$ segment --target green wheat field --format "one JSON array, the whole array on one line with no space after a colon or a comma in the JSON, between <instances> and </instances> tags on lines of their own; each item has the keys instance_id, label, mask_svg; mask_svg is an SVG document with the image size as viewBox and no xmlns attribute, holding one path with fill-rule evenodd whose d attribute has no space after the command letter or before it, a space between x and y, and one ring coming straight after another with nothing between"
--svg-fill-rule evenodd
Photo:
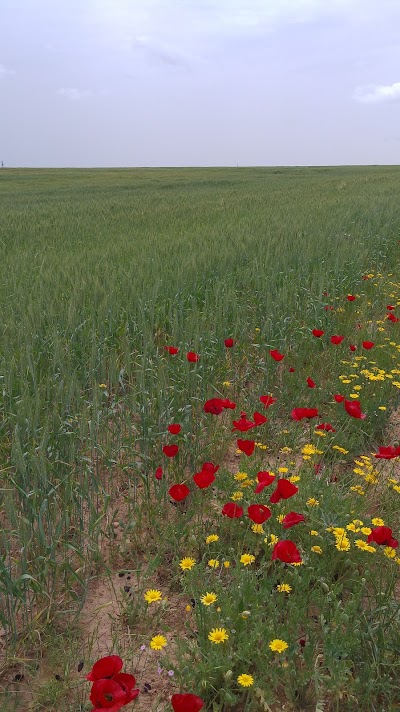
<instances>
[{"instance_id":1,"label":"green wheat field","mask_svg":"<svg viewBox=\"0 0 400 712\"><path fill-rule=\"evenodd\" d=\"M90 703L86 677L97 657L119 654L141 693L126 709L197 711L200 706L171 707L171 694L189 693L201 699L204 712L356 712L394 712L400 709L399 549L400 471L398 463L400 364L400 167L39 170L0 169L1 321L0 390L0 709L9 712L83 712L110 708ZM275 557L277 543L289 541L295 545L298 561ZM211 471L203 463L214 463L214 480L200 486L192 476ZM217 415L203 406L213 398L232 402ZM279 480L296 491L278 501L273 495ZM316 408L319 414L295 419L295 408ZM180 498L169 490L178 483L191 491ZM247 456L237 439L255 443ZM226 503L236 504L235 515L221 513ZM179 448L173 457L161 449L173 443ZM294 524L284 518L294 512L303 518ZM272 481L259 491L265 471ZM271 405L259 400L264 394L276 400ZM331 335L344 336L341 343L330 342ZM167 431L170 424L181 425L179 432ZM261 506L255 519L249 506Z\"/></svg>"}]
</instances>

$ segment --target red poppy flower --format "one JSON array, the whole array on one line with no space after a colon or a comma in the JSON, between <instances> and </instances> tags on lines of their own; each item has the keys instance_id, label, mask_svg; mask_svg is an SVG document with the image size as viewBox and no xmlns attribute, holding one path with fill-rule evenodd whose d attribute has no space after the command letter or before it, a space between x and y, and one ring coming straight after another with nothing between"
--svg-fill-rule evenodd
<instances>
[{"instance_id":1,"label":"red poppy flower","mask_svg":"<svg viewBox=\"0 0 400 712\"><path fill-rule=\"evenodd\" d=\"M352 344L350 344L350 347L349 347L352 352L356 351L357 347L356 345Z\"/></svg>"},{"instance_id":2,"label":"red poppy flower","mask_svg":"<svg viewBox=\"0 0 400 712\"><path fill-rule=\"evenodd\" d=\"M358 419L365 419L367 415L361 412L361 406L360 401L355 400L351 401L345 400L344 403L346 412L352 417Z\"/></svg>"},{"instance_id":3,"label":"red poppy flower","mask_svg":"<svg viewBox=\"0 0 400 712\"><path fill-rule=\"evenodd\" d=\"M345 396L339 394L335 394L334 397L335 401L338 403L340 403L344 401L345 400Z\"/></svg>"},{"instance_id":4,"label":"red poppy flower","mask_svg":"<svg viewBox=\"0 0 400 712\"><path fill-rule=\"evenodd\" d=\"M248 456L249 456L253 453L255 445L255 441L251 440L243 440L239 439L238 438L237 443L238 448Z\"/></svg>"},{"instance_id":5,"label":"red poppy flower","mask_svg":"<svg viewBox=\"0 0 400 712\"><path fill-rule=\"evenodd\" d=\"M200 357L196 352L190 351L186 354L187 361L191 363L195 363L199 361Z\"/></svg>"},{"instance_id":6,"label":"red poppy flower","mask_svg":"<svg viewBox=\"0 0 400 712\"><path fill-rule=\"evenodd\" d=\"M102 679L110 678L119 673L123 666L123 661L119 656L115 655L101 657L93 666L92 670L86 675L86 679L90 681L94 681Z\"/></svg>"},{"instance_id":7,"label":"red poppy flower","mask_svg":"<svg viewBox=\"0 0 400 712\"><path fill-rule=\"evenodd\" d=\"M313 418L318 416L318 410L315 408L293 408L291 415L292 419L297 420L295 421L300 421L305 418Z\"/></svg>"},{"instance_id":8,"label":"red poppy flower","mask_svg":"<svg viewBox=\"0 0 400 712\"><path fill-rule=\"evenodd\" d=\"M286 529L305 521L305 519L304 515L296 513L297 512L289 512L284 518L282 522L284 528Z\"/></svg>"},{"instance_id":9,"label":"red poppy flower","mask_svg":"<svg viewBox=\"0 0 400 712\"><path fill-rule=\"evenodd\" d=\"M257 411L253 413L253 417L254 423L256 426L259 426L263 424L269 420L264 416L264 415Z\"/></svg>"},{"instance_id":10,"label":"red poppy flower","mask_svg":"<svg viewBox=\"0 0 400 712\"><path fill-rule=\"evenodd\" d=\"M374 542L379 545L383 545L388 546L394 548L398 548L398 541L392 537L392 529L384 526L380 526L373 529L369 535L367 541L370 542Z\"/></svg>"},{"instance_id":11,"label":"red poppy flower","mask_svg":"<svg viewBox=\"0 0 400 712\"><path fill-rule=\"evenodd\" d=\"M381 446L380 448L379 446L379 451L376 455L375 453L375 458L382 459L392 459L400 456L400 447L394 448L396 447L390 446L385 447Z\"/></svg>"},{"instance_id":12,"label":"red poppy flower","mask_svg":"<svg viewBox=\"0 0 400 712\"><path fill-rule=\"evenodd\" d=\"M330 337L330 340L332 344L337 345L339 344L343 341L344 337L345 336L334 335Z\"/></svg>"},{"instance_id":13,"label":"red poppy flower","mask_svg":"<svg viewBox=\"0 0 400 712\"><path fill-rule=\"evenodd\" d=\"M139 689L134 689L136 682L134 675L123 673L119 673L112 678L114 682L120 685L125 693L125 701L123 706L127 705L137 697L139 693Z\"/></svg>"},{"instance_id":14,"label":"red poppy flower","mask_svg":"<svg viewBox=\"0 0 400 712\"><path fill-rule=\"evenodd\" d=\"M291 367L287 370L289 370L289 372L293 373L295 372L295 368Z\"/></svg>"},{"instance_id":15,"label":"red poppy flower","mask_svg":"<svg viewBox=\"0 0 400 712\"><path fill-rule=\"evenodd\" d=\"M395 306L389 305L385 308L388 310L393 310L396 308L394 307Z\"/></svg>"},{"instance_id":16,"label":"red poppy flower","mask_svg":"<svg viewBox=\"0 0 400 712\"><path fill-rule=\"evenodd\" d=\"M375 344L371 341L363 341L362 344L363 348L367 350L369 350L373 348Z\"/></svg>"},{"instance_id":17,"label":"red poppy flower","mask_svg":"<svg viewBox=\"0 0 400 712\"><path fill-rule=\"evenodd\" d=\"M197 473L193 477L195 484L201 489L207 488L209 486L215 481L215 476L213 472L209 470L203 470Z\"/></svg>"},{"instance_id":18,"label":"red poppy flower","mask_svg":"<svg viewBox=\"0 0 400 712\"><path fill-rule=\"evenodd\" d=\"M254 504L249 506L247 511L250 519L257 524L261 524L271 517L271 510L267 506L260 504Z\"/></svg>"},{"instance_id":19,"label":"red poppy flower","mask_svg":"<svg viewBox=\"0 0 400 712\"><path fill-rule=\"evenodd\" d=\"M398 323L400 320L399 318L395 317L396 316L392 313L390 313L387 315L387 319L391 321L393 323Z\"/></svg>"},{"instance_id":20,"label":"red poppy flower","mask_svg":"<svg viewBox=\"0 0 400 712\"><path fill-rule=\"evenodd\" d=\"M164 453L167 457L171 458L175 457L178 453L179 449L179 446L175 444L170 444L172 445L164 445L162 449Z\"/></svg>"},{"instance_id":21,"label":"red poppy flower","mask_svg":"<svg viewBox=\"0 0 400 712\"><path fill-rule=\"evenodd\" d=\"M298 491L298 487L297 487L291 482L287 479L278 479L276 489L270 498L270 503L276 504L282 499L288 499L295 495Z\"/></svg>"},{"instance_id":22,"label":"red poppy flower","mask_svg":"<svg viewBox=\"0 0 400 712\"><path fill-rule=\"evenodd\" d=\"M173 500L178 502L183 500L189 495L190 491L186 484L175 484L168 491L170 496Z\"/></svg>"},{"instance_id":23,"label":"red poppy flower","mask_svg":"<svg viewBox=\"0 0 400 712\"><path fill-rule=\"evenodd\" d=\"M207 413L218 415L223 411L226 406L224 404L224 400L219 398L212 398L204 403L203 410Z\"/></svg>"},{"instance_id":24,"label":"red poppy flower","mask_svg":"<svg viewBox=\"0 0 400 712\"><path fill-rule=\"evenodd\" d=\"M236 408L236 403L232 401L231 402L228 398L222 400L223 408L232 410Z\"/></svg>"},{"instance_id":25,"label":"red poppy flower","mask_svg":"<svg viewBox=\"0 0 400 712\"><path fill-rule=\"evenodd\" d=\"M299 563L302 561L300 553L297 548L294 542L287 540L281 540L275 544L272 554L272 560L278 559L285 563Z\"/></svg>"},{"instance_id":26,"label":"red poppy flower","mask_svg":"<svg viewBox=\"0 0 400 712\"><path fill-rule=\"evenodd\" d=\"M336 431L330 423L322 423L315 427L316 430L321 430L329 432L336 432Z\"/></svg>"},{"instance_id":27,"label":"red poppy flower","mask_svg":"<svg viewBox=\"0 0 400 712\"><path fill-rule=\"evenodd\" d=\"M233 421L233 426L232 431L233 431L237 430L241 432L245 432L255 427L255 423L254 422L247 419L246 413L242 413L240 419Z\"/></svg>"},{"instance_id":28,"label":"red poppy flower","mask_svg":"<svg viewBox=\"0 0 400 712\"><path fill-rule=\"evenodd\" d=\"M347 294L347 300L350 302L354 301L357 298L353 295L349 294L348 296Z\"/></svg>"},{"instance_id":29,"label":"red poppy flower","mask_svg":"<svg viewBox=\"0 0 400 712\"><path fill-rule=\"evenodd\" d=\"M210 462L205 462L202 467L202 471L206 472L212 472L212 474L215 474L219 469L219 465L214 465L214 463Z\"/></svg>"},{"instance_id":30,"label":"red poppy flower","mask_svg":"<svg viewBox=\"0 0 400 712\"><path fill-rule=\"evenodd\" d=\"M274 349L275 350L270 350L270 354L273 359L278 362L284 359L284 354L281 354L278 350Z\"/></svg>"},{"instance_id":31,"label":"red poppy flower","mask_svg":"<svg viewBox=\"0 0 400 712\"><path fill-rule=\"evenodd\" d=\"M228 517L229 518L240 518L243 514L243 508L239 506L235 503L233 502L229 502L224 505L222 509L222 514Z\"/></svg>"},{"instance_id":32,"label":"red poppy flower","mask_svg":"<svg viewBox=\"0 0 400 712\"><path fill-rule=\"evenodd\" d=\"M270 406L274 403L275 403L277 399L269 395L261 395L259 399L261 403L263 403L265 408L271 407Z\"/></svg>"},{"instance_id":33,"label":"red poppy flower","mask_svg":"<svg viewBox=\"0 0 400 712\"><path fill-rule=\"evenodd\" d=\"M155 472L155 477L157 480L161 480L163 476L163 469L160 467L158 467Z\"/></svg>"},{"instance_id":34,"label":"red poppy flower","mask_svg":"<svg viewBox=\"0 0 400 712\"><path fill-rule=\"evenodd\" d=\"M233 347L235 343L234 339L230 338L226 339L225 339L224 343L226 348L231 348Z\"/></svg>"},{"instance_id":35,"label":"red poppy flower","mask_svg":"<svg viewBox=\"0 0 400 712\"><path fill-rule=\"evenodd\" d=\"M165 350L167 350L170 355L175 355L179 352L179 348L171 346L165 346Z\"/></svg>"},{"instance_id":36,"label":"red poppy flower","mask_svg":"<svg viewBox=\"0 0 400 712\"><path fill-rule=\"evenodd\" d=\"M333 306L329 305L325 305L324 308L325 311L331 310L332 311L334 310Z\"/></svg>"},{"instance_id":37,"label":"red poppy flower","mask_svg":"<svg viewBox=\"0 0 400 712\"><path fill-rule=\"evenodd\" d=\"M183 694L174 694L171 698L171 702L174 712L200 712L204 705L204 703L201 698L196 695L188 693Z\"/></svg>"},{"instance_id":38,"label":"red poppy flower","mask_svg":"<svg viewBox=\"0 0 400 712\"><path fill-rule=\"evenodd\" d=\"M307 384L309 388L314 388L316 387L316 383L309 377L307 379Z\"/></svg>"},{"instance_id":39,"label":"red poppy flower","mask_svg":"<svg viewBox=\"0 0 400 712\"><path fill-rule=\"evenodd\" d=\"M167 428L170 433L174 435L179 434L179 433L181 430L181 425L177 424L171 424Z\"/></svg>"},{"instance_id":40,"label":"red poppy flower","mask_svg":"<svg viewBox=\"0 0 400 712\"><path fill-rule=\"evenodd\" d=\"M322 337L325 333L323 330L317 329L313 329L312 332L313 335L318 338Z\"/></svg>"},{"instance_id":41,"label":"red poppy flower","mask_svg":"<svg viewBox=\"0 0 400 712\"><path fill-rule=\"evenodd\" d=\"M94 706L93 712L106 709L110 712L119 712L126 702L126 694L122 687L118 683L111 679L99 679L94 682L90 694L90 700Z\"/></svg>"},{"instance_id":42,"label":"red poppy flower","mask_svg":"<svg viewBox=\"0 0 400 712\"><path fill-rule=\"evenodd\" d=\"M257 473L258 484L255 489L256 494L260 493L264 488L268 486L274 481L276 476L271 474L267 471L261 471Z\"/></svg>"}]
</instances>

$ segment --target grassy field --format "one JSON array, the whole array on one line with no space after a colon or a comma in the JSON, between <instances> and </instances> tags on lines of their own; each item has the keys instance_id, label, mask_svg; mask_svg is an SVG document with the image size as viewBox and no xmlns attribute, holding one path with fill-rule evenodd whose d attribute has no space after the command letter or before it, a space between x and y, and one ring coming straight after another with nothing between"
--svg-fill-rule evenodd
<instances>
[{"instance_id":1,"label":"grassy field","mask_svg":"<svg viewBox=\"0 0 400 712\"><path fill-rule=\"evenodd\" d=\"M80 611L95 581L130 571L135 594L119 598L119 632L110 638L109 652L123 654L128 672L135 672L141 692L137 709L170 710L169 696L178 690L199 694L208 710L265 711L279 709L393 712L398 708L399 605L394 594L399 558L395 547L366 544L374 519L382 519L396 537L399 506L397 460L366 460L380 446L398 443L392 414L398 406L399 324L386 316L399 313L400 167L310 168L83 170L0 170L1 311L0 530L0 652L4 654L0 694L10 710L89 710L87 683L75 671L81 656L88 672L95 650L82 627ZM258 471L267 471L284 480L290 476L299 489L292 500L272 504L273 514L264 525L246 518L247 505L268 504L275 485L255 495ZM293 509L306 518L282 537L297 542L304 563L298 566L271 560L272 546L282 535L282 518ZM236 437L250 439L253 433L230 432L241 411L265 413L269 421L255 429L257 446L250 458L237 452ZM191 479L206 461L220 466L212 486L198 490ZM217 416L205 413L202 405L212 397L232 399L238 406ZM365 419L351 417L332 394L361 401ZM295 422L290 414L295 407L318 407L319 420ZM245 511L240 521L221 516L222 505L235 500ZM171 504L170 486L187 482L191 497ZM40 672L55 657L62 668L62 683ZM10 671L26 681L28 698L9 686ZM166 637L165 650L153 651L149 639L158 634ZM216 645L208 636L216 627L226 631L227 639ZM258 396L271 393L278 400L266 411ZM177 457L165 457L163 444L179 444ZM144 593L160 590L161 603L147 603ZM335 431L314 431L313 425L330 421ZM281 654L268 646L274 640L288 641ZM143 693L144 672L153 679L151 693ZM178 564L186 557L197 562L186 571ZM245 673L254 678L248 688L237 681ZM345 335L342 345L330 344L330 335ZM182 425L178 435L167 433L171 422ZM273 348L285 355L279 363L269 355ZM208 605L200 601L207 592L218 597ZM186 359L189 350L201 355L195 364ZM176 346L180 353L170 356L164 346ZM247 565L240 561L245 552L254 557ZM157 467L164 468L161 480L153 477ZM226 338L235 339L233 348L223 345ZM220 538L205 545L212 533ZM312 328L326 333L314 338Z\"/></svg>"}]
</instances>

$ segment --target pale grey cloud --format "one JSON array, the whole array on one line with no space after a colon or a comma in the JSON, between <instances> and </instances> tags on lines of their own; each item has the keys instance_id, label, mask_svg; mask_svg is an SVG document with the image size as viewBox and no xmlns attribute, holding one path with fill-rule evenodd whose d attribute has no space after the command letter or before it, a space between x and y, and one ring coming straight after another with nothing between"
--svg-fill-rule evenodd
<instances>
[{"instance_id":1,"label":"pale grey cloud","mask_svg":"<svg viewBox=\"0 0 400 712\"><path fill-rule=\"evenodd\" d=\"M0 25L2 29L1 61L6 72L0 75L2 155L8 165L90 166L123 165L280 165L400 163L400 143L394 137L399 137L400 103L395 101L399 77L393 74L393 67L400 67L400 0L56 0L0 0ZM15 69L17 80L8 75Z\"/></svg>"},{"instance_id":2,"label":"pale grey cloud","mask_svg":"<svg viewBox=\"0 0 400 712\"><path fill-rule=\"evenodd\" d=\"M354 94L354 98L361 103L377 103L400 100L400 82L396 82L389 85L370 85L357 87Z\"/></svg>"},{"instance_id":3,"label":"pale grey cloud","mask_svg":"<svg viewBox=\"0 0 400 712\"><path fill-rule=\"evenodd\" d=\"M0 64L0 79L8 75L14 75L15 73L15 71L11 69L8 68L2 64Z\"/></svg>"},{"instance_id":4,"label":"pale grey cloud","mask_svg":"<svg viewBox=\"0 0 400 712\"><path fill-rule=\"evenodd\" d=\"M104 90L99 91L95 91L87 89L80 89L73 87L67 88L59 88L56 93L60 96L65 98L71 101L78 101L85 98L92 97L100 96L104 96L109 93Z\"/></svg>"}]
</instances>

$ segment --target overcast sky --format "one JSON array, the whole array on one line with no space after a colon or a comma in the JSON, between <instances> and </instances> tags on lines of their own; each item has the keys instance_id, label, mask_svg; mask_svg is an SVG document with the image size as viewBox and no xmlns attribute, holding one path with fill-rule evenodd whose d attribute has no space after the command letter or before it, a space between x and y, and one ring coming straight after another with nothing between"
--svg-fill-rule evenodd
<instances>
[{"instance_id":1,"label":"overcast sky","mask_svg":"<svg viewBox=\"0 0 400 712\"><path fill-rule=\"evenodd\" d=\"M147 166L387 164L400 163L400 0L0 0L0 159L8 166Z\"/></svg>"}]
</instances>

